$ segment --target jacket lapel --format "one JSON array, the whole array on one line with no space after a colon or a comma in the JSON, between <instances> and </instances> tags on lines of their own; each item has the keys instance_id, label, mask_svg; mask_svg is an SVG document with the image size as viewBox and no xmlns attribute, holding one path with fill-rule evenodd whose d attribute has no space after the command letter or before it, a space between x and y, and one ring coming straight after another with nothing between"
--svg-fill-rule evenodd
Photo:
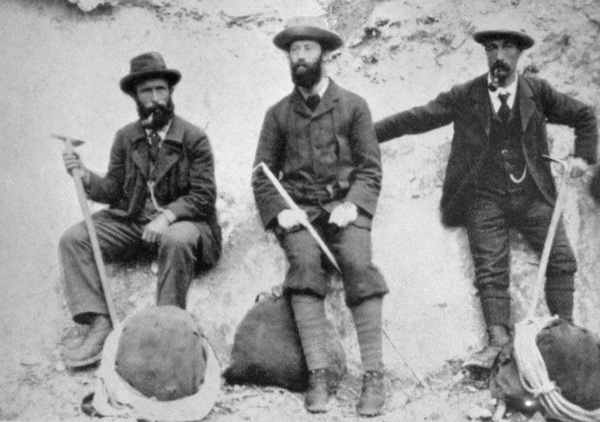
<instances>
[{"instance_id":1,"label":"jacket lapel","mask_svg":"<svg viewBox=\"0 0 600 422\"><path fill-rule=\"evenodd\" d=\"M184 132L184 127L181 121L178 117L174 116L159 152L156 162L156 166L151 177L154 182L159 182L174 164L179 161L181 154L182 144Z\"/></svg>"},{"instance_id":2,"label":"jacket lapel","mask_svg":"<svg viewBox=\"0 0 600 422\"><path fill-rule=\"evenodd\" d=\"M335 101L337 101L339 96L339 90L337 86L332 79L329 79L329 85L326 90L320 102L315 110L313 114L313 118L315 118L330 111L334 106Z\"/></svg>"},{"instance_id":3,"label":"jacket lapel","mask_svg":"<svg viewBox=\"0 0 600 422\"><path fill-rule=\"evenodd\" d=\"M309 118L312 114L310 110L303 100L302 95L296 87L291 96L291 101L294 112L298 114Z\"/></svg>"},{"instance_id":4,"label":"jacket lapel","mask_svg":"<svg viewBox=\"0 0 600 422\"><path fill-rule=\"evenodd\" d=\"M148 179L149 175L149 157L148 144L147 140L146 135L139 121L134 128L134 132L132 138L132 157L133 161L138 168L140 172L144 177L144 178Z\"/></svg>"},{"instance_id":5,"label":"jacket lapel","mask_svg":"<svg viewBox=\"0 0 600 422\"><path fill-rule=\"evenodd\" d=\"M490 134L491 120L491 109L487 84L487 74L484 74L475 80L471 94L471 98L480 122L484 128L487 136Z\"/></svg>"},{"instance_id":6,"label":"jacket lapel","mask_svg":"<svg viewBox=\"0 0 600 422\"><path fill-rule=\"evenodd\" d=\"M535 102L533 99L533 93L524 78L519 77L517 92L517 98L518 96L521 118L521 124L523 133L525 132L528 124L536 108Z\"/></svg>"}]
</instances>

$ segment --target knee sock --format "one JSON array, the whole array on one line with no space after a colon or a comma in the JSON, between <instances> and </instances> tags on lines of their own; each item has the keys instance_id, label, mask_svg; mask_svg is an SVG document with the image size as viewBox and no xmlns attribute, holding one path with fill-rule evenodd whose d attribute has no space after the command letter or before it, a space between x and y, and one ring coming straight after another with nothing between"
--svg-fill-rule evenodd
<instances>
[{"instance_id":1,"label":"knee sock","mask_svg":"<svg viewBox=\"0 0 600 422\"><path fill-rule=\"evenodd\" d=\"M365 371L374 370L380 371L383 369L382 346L382 307L383 297L372 297L364 301L351 309L356 328L363 367Z\"/></svg>"},{"instance_id":2,"label":"knee sock","mask_svg":"<svg viewBox=\"0 0 600 422\"><path fill-rule=\"evenodd\" d=\"M573 323L572 313L573 314L574 303L573 290L550 289L546 289L545 294L548 307L551 315L557 315L561 318Z\"/></svg>"},{"instance_id":3,"label":"knee sock","mask_svg":"<svg viewBox=\"0 0 600 422\"><path fill-rule=\"evenodd\" d=\"M324 301L322 298L310 295L298 294L291 295L291 302L295 318L308 368L311 371L318 369L327 368L329 365L327 352L324 346L326 341L326 334L325 325L327 322L325 311Z\"/></svg>"}]
</instances>

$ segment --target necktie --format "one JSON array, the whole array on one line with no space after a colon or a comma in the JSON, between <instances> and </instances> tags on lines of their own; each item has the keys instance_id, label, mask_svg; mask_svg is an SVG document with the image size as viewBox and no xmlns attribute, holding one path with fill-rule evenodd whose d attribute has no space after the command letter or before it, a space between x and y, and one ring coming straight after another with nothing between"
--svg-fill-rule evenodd
<instances>
[{"instance_id":1,"label":"necktie","mask_svg":"<svg viewBox=\"0 0 600 422\"><path fill-rule=\"evenodd\" d=\"M314 111L318 105L320 101L320 98L318 94L314 94L309 96L308 96L306 100L306 103L308 107L311 111Z\"/></svg>"},{"instance_id":2,"label":"necktie","mask_svg":"<svg viewBox=\"0 0 600 422\"><path fill-rule=\"evenodd\" d=\"M510 108L507 104L507 100L510 95L510 93L503 93L499 94L498 93L498 97L501 102L501 105L498 111L498 116L503 122L507 122L510 116Z\"/></svg>"},{"instance_id":3,"label":"necktie","mask_svg":"<svg viewBox=\"0 0 600 422\"><path fill-rule=\"evenodd\" d=\"M149 136L150 142L150 146L149 150L150 158L152 162L155 162L157 158L159 149L159 146L161 139L157 132L153 130Z\"/></svg>"}]
</instances>

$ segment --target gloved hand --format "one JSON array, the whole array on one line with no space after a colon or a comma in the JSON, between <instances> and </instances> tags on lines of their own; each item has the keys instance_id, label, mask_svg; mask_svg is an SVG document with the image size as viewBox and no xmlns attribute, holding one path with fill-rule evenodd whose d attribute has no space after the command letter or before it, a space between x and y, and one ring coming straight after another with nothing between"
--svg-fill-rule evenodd
<instances>
[{"instance_id":1,"label":"gloved hand","mask_svg":"<svg viewBox=\"0 0 600 422\"><path fill-rule=\"evenodd\" d=\"M300 209L296 210L289 209L285 209L278 214L277 218L279 226L286 230L290 229L298 225L305 225L307 222L307 217L306 212Z\"/></svg>"},{"instance_id":2,"label":"gloved hand","mask_svg":"<svg viewBox=\"0 0 600 422\"><path fill-rule=\"evenodd\" d=\"M63 151L62 154L64 164L67 171L69 175L72 175L73 170L77 168L81 170L82 180L84 185L88 185L90 180L90 173L88 169L84 166L78 154L74 152Z\"/></svg>"},{"instance_id":3,"label":"gloved hand","mask_svg":"<svg viewBox=\"0 0 600 422\"><path fill-rule=\"evenodd\" d=\"M332 210L329 220L329 224L334 224L341 228L345 227L349 224L356 220L358 216L358 209L356 205L350 202L344 202Z\"/></svg>"}]
</instances>

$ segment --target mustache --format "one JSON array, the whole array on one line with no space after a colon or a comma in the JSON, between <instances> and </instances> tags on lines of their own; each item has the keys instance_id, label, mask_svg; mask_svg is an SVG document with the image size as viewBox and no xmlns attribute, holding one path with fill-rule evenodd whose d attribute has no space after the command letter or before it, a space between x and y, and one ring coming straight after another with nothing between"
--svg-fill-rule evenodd
<instances>
[{"instance_id":1,"label":"mustache","mask_svg":"<svg viewBox=\"0 0 600 422\"><path fill-rule=\"evenodd\" d=\"M151 114L157 111L160 111L165 112L168 110L168 106L165 104L160 104L156 103L149 107L145 107L141 106L142 111L143 109L143 114L147 117Z\"/></svg>"},{"instance_id":2,"label":"mustache","mask_svg":"<svg viewBox=\"0 0 600 422\"><path fill-rule=\"evenodd\" d=\"M496 61L492 67L492 70L493 72L499 70L509 71L510 69L510 68L506 63L499 61Z\"/></svg>"},{"instance_id":3,"label":"mustache","mask_svg":"<svg viewBox=\"0 0 600 422\"><path fill-rule=\"evenodd\" d=\"M303 60L296 63L292 64L292 70L295 72L302 66L306 68L306 69L311 68L311 65L305 61Z\"/></svg>"}]
</instances>

